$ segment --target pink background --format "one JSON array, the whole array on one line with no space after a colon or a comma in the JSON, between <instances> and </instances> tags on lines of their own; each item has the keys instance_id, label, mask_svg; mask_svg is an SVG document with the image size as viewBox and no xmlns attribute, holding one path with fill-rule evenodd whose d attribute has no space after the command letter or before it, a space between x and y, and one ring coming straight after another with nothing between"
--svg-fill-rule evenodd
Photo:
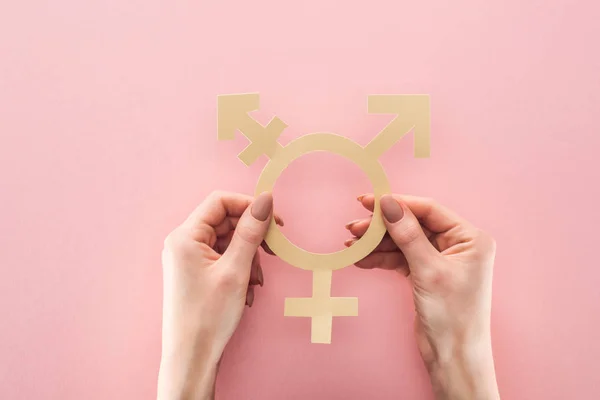
<instances>
[{"instance_id":1,"label":"pink background","mask_svg":"<svg viewBox=\"0 0 600 400\"><path fill-rule=\"evenodd\" d=\"M429 93L432 101L432 157L424 160L412 158L412 137L407 137L381 158L395 191L437 198L495 236L498 243L494 293L493 334L499 384L505 399L600 399L598 376L600 313L598 246L599 202L600 9L595 1L385 1L355 2L324 0L286 1L28 0L2 2L0 9L0 250L2 274L0 281L0 399L153 399L160 352L161 272L159 257L163 238L210 191L217 188L251 193L265 158L247 168L235 156L247 143L243 137L227 143L216 140L216 95L260 90L261 110L255 117L264 122L275 113L289 124L281 143L310 132L332 131L366 144L390 119L366 114L366 97L373 93ZM432 393L412 338L412 305L407 283L394 273L344 269L334 274L333 295L359 297L359 317L335 318L332 345L310 345L309 319L283 317L283 297L310 295L311 274L270 258L264 260L266 286L258 291L255 306L247 313L224 358L218 386L219 399L432 399ZM276 202L290 238L313 252L341 249L347 221L365 214L353 198L370 187L360 169L336 155L315 154L296 161L277 183Z\"/></svg>"}]
</instances>

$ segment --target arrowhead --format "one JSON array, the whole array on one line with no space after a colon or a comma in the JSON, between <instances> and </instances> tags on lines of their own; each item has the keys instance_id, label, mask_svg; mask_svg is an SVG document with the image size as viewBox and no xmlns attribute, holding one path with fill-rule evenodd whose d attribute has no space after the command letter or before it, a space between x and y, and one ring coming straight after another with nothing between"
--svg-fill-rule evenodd
<instances>
[{"instance_id":1,"label":"arrowhead","mask_svg":"<svg viewBox=\"0 0 600 400\"><path fill-rule=\"evenodd\" d=\"M368 150L379 156L410 130L414 132L414 156L420 158L429 157L430 153L430 101L428 95L372 95L368 97L368 109L369 113L387 114L397 114L396 118L375 138L367 146Z\"/></svg>"},{"instance_id":2,"label":"arrowhead","mask_svg":"<svg viewBox=\"0 0 600 400\"><path fill-rule=\"evenodd\" d=\"M218 140L230 140L234 139L236 130L242 126L244 120L248 118L248 113L259 109L259 93L251 93L247 94L218 95L218 128Z\"/></svg>"}]
</instances>

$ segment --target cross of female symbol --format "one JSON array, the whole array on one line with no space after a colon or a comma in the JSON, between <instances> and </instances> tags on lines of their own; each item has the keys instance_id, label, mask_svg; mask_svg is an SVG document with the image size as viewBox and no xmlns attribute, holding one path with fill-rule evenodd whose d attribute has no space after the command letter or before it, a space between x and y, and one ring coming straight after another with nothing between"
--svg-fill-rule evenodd
<instances>
[{"instance_id":1,"label":"cross of female symbol","mask_svg":"<svg viewBox=\"0 0 600 400\"><path fill-rule=\"evenodd\" d=\"M348 316L358 316L358 298L354 297L331 297L331 293L332 270L313 270L313 293L311 298L285 298L284 316L303 317L311 317L311 343L331 343L331 336L333 317Z\"/></svg>"},{"instance_id":2,"label":"cross of female symbol","mask_svg":"<svg viewBox=\"0 0 600 400\"><path fill-rule=\"evenodd\" d=\"M390 191L388 180L378 158L407 132L414 130L414 152L416 157L428 157L430 128L429 113L429 97L425 95L374 95L368 97L368 112L373 113L396 114L395 118L364 147L345 137L329 133L317 133L305 135L283 146L276 141L287 125L276 116L265 126L252 119L247 113L259 109L259 94L237 94L218 96L218 136L220 140L234 139L236 129L240 131L252 142L238 157L248 166L262 153L270 159L260 176L255 190L256 194L272 190L276 180L290 163L304 154L317 151L331 152L345 157L357 164L367 175L373 186L375 204L371 223L364 236L350 247L334 253L322 254L309 252L294 245L284 236L272 218L265 240L271 249L282 259L295 267L313 271L313 296L309 298L286 298L284 316L311 317L311 343L331 343L331 337L333 316L358 316L358 298L331 297L332 271L354 264L374 250L386 232L379 204L380 197Z\"/></svg>"}]
</instances>

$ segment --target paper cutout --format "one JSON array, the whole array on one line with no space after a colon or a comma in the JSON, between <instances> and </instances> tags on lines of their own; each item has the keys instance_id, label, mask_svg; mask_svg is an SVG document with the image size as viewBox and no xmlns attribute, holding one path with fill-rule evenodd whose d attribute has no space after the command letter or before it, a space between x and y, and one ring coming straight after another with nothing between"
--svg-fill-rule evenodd
<instances>
[{"instance_id":1,"label":"paper cutout","mask_svg":"<svg viewBox=\"0 0 600 400\"><path fill-rule=\"evenodd\" d=\"M313 275L313 296L310 298L285 298L284 316L305 317L311 317L311 343L331 343L332 317L337 316L358 316L358 298L354 297L346 297L332 298L330 293L331 289L332 270L314 270Z\"/></svg>"},{"instance_id":2,"label":"paper cutout","mask_svg":"<svg viewBox=\"0 0 600 400\"><path fill-rule=\"evenodd\" d=\"M272 190L276 180L292 161L307 153L318 151L326 151L343 156L355 163L366 173L373 187L375 202L372 221L364 236L345 250L327 254L313 253L297 247L286 238L272 218L265 240L273 252L286 262L298 268L313 271L313 296L309 298L285 298L284 316L311 317L311 343L331 343L332 318L338 316L358 316L358 298L331 298L332 271L354 264L373 251L380 242L386 231L379 203L380 196L390 192L390 187L385 172L377 159L409 131L414 131L414 157L429 157L430 143L430 108L428 95L369 95L368 100L368 113L395 114L395 118L364 147L345 137L330 133L316 133L305 135L283 146L276 141L287 125L276 116L265 127L253 119L248 113L259 109L259 93L218 95L218 140L232 140L238 130L250 140L250 145L239 154L238 158L246 165L252 164L260 155L265 154L269 159L260 176L255 190L256 194Z\"/></svg>"}]
</instances>

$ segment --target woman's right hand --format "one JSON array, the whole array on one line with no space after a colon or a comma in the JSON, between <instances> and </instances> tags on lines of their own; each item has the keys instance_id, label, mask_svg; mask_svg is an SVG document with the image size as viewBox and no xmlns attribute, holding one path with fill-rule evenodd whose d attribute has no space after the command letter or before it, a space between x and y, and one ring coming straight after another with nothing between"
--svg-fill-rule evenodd
<instances>
[{"instance_id":1,"label":"woman's right hand","mask_svg":"<svg viewBox=\"0 0 600 400\"><path fill-rule=\"evenodd\" d=\"M493 267L495 252L495 243L493 238L446 208L428 199L411 196L386 195L381 198L381 206L388 232L378 247L356 265L364 269L378 268L399 270L411 278L416 312L415 327L417 344L430 375L437 399L499 399L492 354L490 324ZM347 227L355 237L345 243L350 246L365 233L370 223L370 218L350 222ZM374 206L374 195L363 195L358 198L364 207L372 211Z\"/></svg>"}]
</instances>

